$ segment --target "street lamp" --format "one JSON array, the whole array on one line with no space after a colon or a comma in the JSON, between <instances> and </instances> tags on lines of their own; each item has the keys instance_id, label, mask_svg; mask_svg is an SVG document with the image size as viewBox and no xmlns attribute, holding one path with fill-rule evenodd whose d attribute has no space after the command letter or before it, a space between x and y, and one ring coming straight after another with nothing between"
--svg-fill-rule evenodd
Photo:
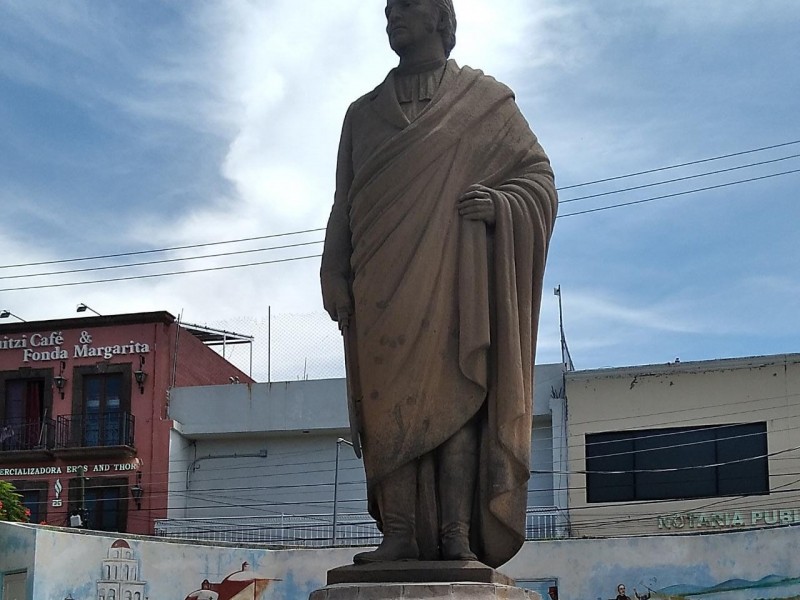
<instances>
[{"instance_id":1,"label":"street lamp","mask_svg":"<svg viewBox=\"0 0 800 600\"><path fill-rule=\"evenodd\" d=\"M10 311L6 309L3 309L0 313L0 319L4 319L10 317L8 316L12 316L22 322L26 322L26 320L16 315Z\"/></svg>"},{"instance_id":2,"label":"street lamp","mask_svg":"<svg viewBox=\"0 0 800 600\"><path fill-rule=\"evenodd\" d=\"M77 305L76 312L80 313L84 312L88 310L98 316L102 316L100 313L95 310L84 303L81 303Z\"/></svg>"},{"instance_id":3,"label":"street lamp","mask_svg":"<svg viewBox=\"0 0 800 600\"><path fill-rule=\"evenodd\" d=\"M337 541L337 530L338 508L338 487L339 465L340 445L343 443L353 447L353 443L343 438L338 438L336 444L335 472L334 487L333 510L332 539L332 545L335 546Z\"/></svg>"}]
</instances>

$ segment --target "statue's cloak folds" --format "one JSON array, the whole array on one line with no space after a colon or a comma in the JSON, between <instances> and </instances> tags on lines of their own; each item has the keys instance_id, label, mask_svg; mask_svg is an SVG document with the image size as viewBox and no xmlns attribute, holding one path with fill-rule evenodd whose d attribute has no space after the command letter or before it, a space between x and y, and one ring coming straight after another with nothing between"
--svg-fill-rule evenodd
<instances>
[{"instance_id":1,"label":"statue's cloak folds","mask_svg":"<svg viewBox=\"0 0 800 600\"><path fill-rule=\"evenodd\" d=\"M381 524L374 488L384 477L407 462L420 459L420 500L430 502L434 474L424 459L476 414L481 421L480 471L473 525L474 549L484 563L497 567L515 555L524 540L532 417L532 373L544 266L557 206L553 174L545 154L506 86L478 71L449 62L436 95L416 120L389 134L353 167L347 195L351 249L350 265L355 309L354 348L359 362L364 453L371 513ZM489 187L497 210L494 226L461 218L456 207L458 200L473 183ZM435 506L428 512L423 506L418 527L423 558L435 551L435 522L425 523L424 515L436 514ZM355 102L344 125L358 133L358 111ZM375 92L394 98L392 74Z\"/></svg>"}]
</instances>

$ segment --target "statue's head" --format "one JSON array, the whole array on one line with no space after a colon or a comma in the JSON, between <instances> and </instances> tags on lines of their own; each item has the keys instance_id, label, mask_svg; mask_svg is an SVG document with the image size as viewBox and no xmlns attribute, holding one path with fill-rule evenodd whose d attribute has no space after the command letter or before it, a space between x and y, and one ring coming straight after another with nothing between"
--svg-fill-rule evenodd
<instances>
[{"instance_id":1,"label":"statue's head","mask_svg":"<svg viewBox=\"0 0 800 600\"><path fill-rule=\"evenodd\" d=\"M455 12L452 0L431 0L439 11L440 25L440 32L446 56L449 56L456 43L456 32L457 24Z\"/></svg>"},{"instance_id":2,"label":"statue's head","mask_svg":"<svg viewBox=\"0 0 800 600\"><path fill-rule=\"evenodd\" d=\"M455 44L456 38L456 18L452 0L387 0L386 10L387 24L387 31L392 49L399 54L409 47L423 42L424 38L431 39L440 38L445 56L449 56Z\"/></svg>"}]
</instances>

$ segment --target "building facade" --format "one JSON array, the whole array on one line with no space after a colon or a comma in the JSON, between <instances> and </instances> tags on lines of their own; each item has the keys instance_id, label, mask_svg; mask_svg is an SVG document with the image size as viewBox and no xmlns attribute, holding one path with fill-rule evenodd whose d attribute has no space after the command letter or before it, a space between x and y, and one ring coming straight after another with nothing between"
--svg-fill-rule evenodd
<instances>
[{"instance_id":1,"label":"building facade","mask_svg":"<svg viewBox=\"0 0 800 600\"><path fill-rule=\"evenodd\" d=\"M569 498L571 533L576 537L721 531L800 524L800 435L800 354L768 356L570 372L566 377L566 392L569 404Z\"/></svg>"},{"instance_id":2,"label":"building facade","mask_svg":"<svg viewBox=\"0 0 800 600\"><path fill-rule=\"evenodd\" d=\"M0 478L14 484L31 512L31 521L61 525L82 523L94 529L144 534L153 532L153 519L166 516L170 422L169 413L170 391L177 386L205 385L232 381L249 382L250 378L206 345L195 330L183 327L166 311L0 324Z\"/></svg>"}]
</instances>

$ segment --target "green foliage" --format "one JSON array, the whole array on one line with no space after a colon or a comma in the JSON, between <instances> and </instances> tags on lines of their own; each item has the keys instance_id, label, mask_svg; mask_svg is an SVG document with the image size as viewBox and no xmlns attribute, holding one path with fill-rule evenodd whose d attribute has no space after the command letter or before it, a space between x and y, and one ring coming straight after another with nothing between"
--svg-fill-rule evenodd
<instances>
[{"instance_id":1,"label":"green foliage","mask_svg":"<svg viewBox=\"0 0 800 600\"><path fill-rule=\"evenodd\" d=\"M5 481L0 481L0 521L25 522L29 522L30 511L22 503L22 497L16 490L12 484Z\"/></svg>"}]
</instances>

